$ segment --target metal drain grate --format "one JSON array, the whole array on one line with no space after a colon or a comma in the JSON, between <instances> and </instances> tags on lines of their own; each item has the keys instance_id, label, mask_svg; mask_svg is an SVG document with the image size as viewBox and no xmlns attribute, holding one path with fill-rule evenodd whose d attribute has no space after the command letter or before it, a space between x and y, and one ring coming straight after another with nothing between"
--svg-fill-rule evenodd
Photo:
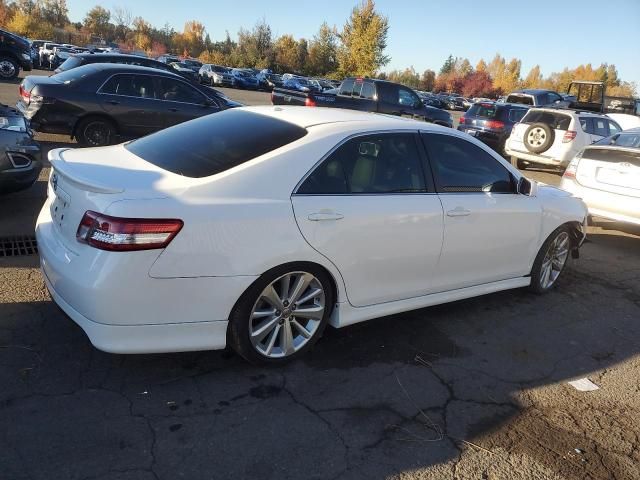
<instances>
[{"instance_id":1,"label":"metal drain grate","mask_svg":"<svg viewBox=\"0 0 640 480\"><path fill-rule=\"evenodd\" d=\"M34 236L14 236L12 237L8 237L0 238L0 257L23 256L34 255L38 253L37 243Z\"/></svg>"}]
</instances>

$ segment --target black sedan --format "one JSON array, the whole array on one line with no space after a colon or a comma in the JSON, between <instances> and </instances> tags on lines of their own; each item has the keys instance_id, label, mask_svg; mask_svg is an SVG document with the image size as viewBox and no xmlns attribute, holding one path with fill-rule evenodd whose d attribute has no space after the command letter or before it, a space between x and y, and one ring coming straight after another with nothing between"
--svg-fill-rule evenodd
<instances>
[{"instance_id":1,"label":"black sedan","mask_svg":"<svg viewBox=\"0 0 640 480\"><path fill-rule=\"evenodd\" d=\"M230 100L214 89L187 82L180 75L145 67L108 64L91 64L72 69L50 77L36 76L27 76L20 86L20 99L16 106L31 123L32 128L37 131L69 135L76 138L80 144L91 146L103 146L122 139L139 137L188 120L241 105Z\"/></svg>"},{"instance_id":2,"label":"black sedan","mask_svg":"<svg viewBox=\"0 0 640 480\"><path fill-rule=\"evenodd\" d=\"M33 138L24 117L17 110L0 104L0 194L5 194L29 188L37 179L42 167L41 161L40 146Z\"/></svg>"}]
</instances>

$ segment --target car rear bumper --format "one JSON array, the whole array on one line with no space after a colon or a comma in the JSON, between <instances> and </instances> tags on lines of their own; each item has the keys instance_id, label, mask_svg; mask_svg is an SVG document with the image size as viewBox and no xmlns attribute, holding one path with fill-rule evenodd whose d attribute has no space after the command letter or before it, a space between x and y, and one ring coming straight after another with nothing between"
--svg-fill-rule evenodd
<instances>
[{"instance_id":1,"label":"car rear bumper","mask_svg":"<svg viewBox=\"0 0 640 480\"><path fill-rule=\"evenodd\" d=\"M571 160L569 159L558 159L554 158L546 157L542 155L522 152L521 151L513 150L509 147L507 141L507 146L505 147L505 151L507 155L516 157L521 160L528 161L533 163L547 165L556 167L565 168Z\"/></svg>"},{"instance_id":2,"label":"car rear bumper","mask_svg":"<svg viewBox=\"0 0 640 480\"><path fill-rule=\"evenodd\" d=\"M508 137L508 133L501 133L476 129L472 127L458 126L457 130L467 133L481 141L493 149L497 151L504 146L505 138ZM475 131L475 134L470 134L469 130Z\"/></svg>"},{"instance_id":3,"label":"car rear bumper","mask_svg":"<svg viewBox=\"0 0 640 480\"><path fill-rule=\"evenodd\" d=\"M33 161L29 167L21 168L12 168L4 170L0 170L0 194L10 193L27 189L31 187L37 180L42 168L42 163L39 161Z\"/></svg>"},{"instance_id":4,"label":"car rear bumper","mask_svg":"<svg viewBox=\"0 0 640 480\"><path fill-rule=\"evenodd\" d=\"M582 199L588 207L589 214L616 221L640 225L640 198L617 194L583 186L572 179L563 178L559 187Z\"/></svg>"},{"instance_id":5,"label":"car rear bumper","mask_svg":"<svg viewBox=\"0 0 640 480\"><path fill-rule=\"evenodd\" d=\"M36 236L39 250L41 270L53 299L87 334L94 345L101 350L114 353L154 353L220 349L225 347L228 319L235 302L256 277L249 276L181 278L153 278L147 273L161 252L157 250L134 252L104 252L81 244L75 252L66 247L53 223L50 212L50 201L46 200L36 223Z\"/></svg>"}]
</instances>

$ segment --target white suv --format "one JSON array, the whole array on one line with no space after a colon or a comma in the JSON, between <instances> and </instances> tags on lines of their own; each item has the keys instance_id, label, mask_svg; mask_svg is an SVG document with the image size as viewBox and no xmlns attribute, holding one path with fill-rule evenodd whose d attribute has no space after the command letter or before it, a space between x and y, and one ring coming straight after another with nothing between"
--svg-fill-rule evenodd
<instances>
[{"instance_id":1,"label":"white suv","mask_svg":"<svg viewBox=\"0 0 640 480\"><path fill-rule=\"evenodd\" d=\"M511 163L518 168L524 168L528 163L548 165L564 169L581 149L603 138L621 131L621 127L613 120L602 114L561 109L547 108L532 108L527 113L513 128L505 148L506 153L511 156Z\"/></svg>"}]
</instances>

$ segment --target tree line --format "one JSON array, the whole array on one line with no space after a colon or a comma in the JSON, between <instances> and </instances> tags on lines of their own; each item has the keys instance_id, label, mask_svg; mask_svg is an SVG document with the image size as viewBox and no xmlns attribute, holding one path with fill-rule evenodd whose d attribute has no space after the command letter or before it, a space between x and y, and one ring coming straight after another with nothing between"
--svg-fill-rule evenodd
<instances>
[{"instance_id":1,"label":"tree line","mask_svg":"<svg viewBox=\"0 0 640 480\"><path fill-rule=\"evenodd\" d=\"M605 81L608 95L632 96L636 94L636 85L620 80L615 64L602 64L595 68L590 63L543 77L539 65L534 66L523 79L521 75L521 60L514 58L508 60L498 54L490 61L480 60L474 68L468 59L449 56L438 73L429 69L420 74L413 67L385 72L380 71L391 59L385 54L389 25L389 19L377 11L374 0L361 0L354 8L341 29L323 23L311 38L295 38L287 33L276 38L266 20L260 20L250 29L241 28L234 41L228 31L224 39L212 40L204 25L196 19L186 22L182 31L177 31L168 23L159 29L140 17L134 17L127 7L116 7L111 11L98 5L89 10L81 22L69 21L66 0L0 0L0 27L32 39L45 39L82 45L107 43L116 45L125 51L142 51L153 57L166 53L197 58L205 62L235 67L269 68L275 71L336 78L356 76L385 78L420 90L454 92L473 97L494 97L521 88L544 88L565 92L572 79Z\"/></svg>"},{"instance_id":2,"label":"tree line","mask_svg":"<svg viewBox=\"0 0 640 480\"><path fill-rule=\"evenodd\" d=\"M494 98L521 88L541 88L565 93L573 80L601 81L605 83L607 96L636 96L638 87L633 83L622 81L614 64L604 63L595 68L591 64L581 65L573 69L567 68L560 72L553 73L543 78L539 64L532 67L525 77L521 77L521 60L514 58L508 60L498 54L488 63L482 58L474 68L467 58L457 58L450 54L438 73L429 69L420 74L412 67L401 70L380 73L378 77L407 85L420 90L440 92L455 92L468 97L483 97Z\"/></svg>"}]
</instances>

